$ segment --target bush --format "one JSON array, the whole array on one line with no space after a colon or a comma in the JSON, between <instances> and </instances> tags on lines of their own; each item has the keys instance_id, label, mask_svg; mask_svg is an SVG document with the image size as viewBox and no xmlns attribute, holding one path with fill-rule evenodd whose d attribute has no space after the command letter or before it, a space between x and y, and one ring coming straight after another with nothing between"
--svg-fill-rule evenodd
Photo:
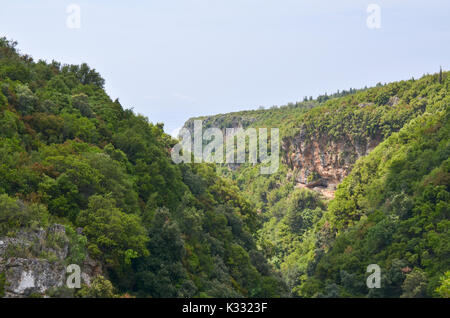
<instances>
[{"instance_id":1,"label":"bush","mask_svg":"<svg viewBox=\"0 0 450 318\"><path fill-rule=\"evenodd\" d=\"M76 297L83 298L114 298L118 297L115 292L115 288L113 287L112 283L103 276L99 275L99 276L95 277L90 286L83 284L82 288L76 292Z\"/></svg>"},{"instance_id":2,"label":"bush","mask_svg":"<svg viewBox=\"0 0 450 318\"><path fill-rule=\"evenodd\" d=\"M29 226L40 226L44 227L48 226L49 218L47 209L41 205L35 204L28 206L19 200L11 198L7 194L2 194L0 197L0 235L4 235L18 229Z\"/></svg>"},{"instance_id":3,"label":"bush","mask_svg":"<svg viewBox=\"0 0 450 318\"><path fill-rule=\"evenodd\" d=\"M420 269L415 269L407 275L405 280L402 285L403 293L401 296L403 298L421 298L426 297L427 282L427 278L425 273Z\"/></svg>"},{"instance_id":4,"label":"bush","mask_svg":"<svg viewBox=\"0 0 450 318\"><path fill-rule=\"evenodd\" d=\"M450 298L450 271L447 271L441 278L440 283L441 281L441 285L435 290L441 297L446 298Z\"/></svg>"},{"instance_id":5,"label":"bush","mask_svg":"<svg viewBox=\"0 0 450 318\"><path fill-rule=\"evenodd\" d=\"M88 248L91 256L102 259L108 266L116 268L127 263L130 257L135 258L139 256L147 256L149 253L146 248L146 244L148 240L145 230L138 216L124 213L117 208L113 199L104 197L97 195L93 195L89 200L88 209L81 212L77 219L77 224L85 228L83 231L89 239Z\"/></svg>"}]
</instances>

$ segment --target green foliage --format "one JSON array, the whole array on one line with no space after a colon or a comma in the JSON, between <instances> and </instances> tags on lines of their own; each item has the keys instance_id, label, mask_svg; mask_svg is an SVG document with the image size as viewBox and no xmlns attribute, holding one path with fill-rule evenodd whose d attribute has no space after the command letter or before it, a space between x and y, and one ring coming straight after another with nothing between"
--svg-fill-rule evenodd
<instances>
[{"instance_id":1,"label":"green foliage","mask_svg":"<svg viewBox=\"0 0 450 318\"><path fill-rule=\"evenodd\" d=\"M92 195L89 200L88 208L82 211L77 218L76 223L84 228L84 232L89 240L88 247L89 251L92 256L103 260L109 266L116 267L130 262L129 261L130 257L146 256L149 254L145 246L148 239L138 216L124 213L117 208L114 199L104 197L97 195Z\"/></svg>"},{"instance_id":2,"label":"green foliage","mask_svg":"<svg viewBox=\"0 0 450 318\"><path fill-rule=\"evenodd\" d=\"M93 117L93 112L89 104L88 96L84 94L79 94L72 96L72 106L78 110L79 110L82 116L87 117Z\"/></svg>"},{"instance_id":3,"label":"green foliage","mask_svg":"<svg viewBox=\"0 0 450 318\"><path fill-rule=\"evenodd\" d=\"M407 274L402 286L403 291L402 298L422 298L426 296L427 283L427 279L426 275L422 270L418 269L414 269L411 273Z\"/></svg>"},{"instance_id":4,"label":"green foliage","mask_svg":"<svg viewBox=\"0 0 450 318\"><path fill-rule=\"evenodd\" d=\"M5 273L1 272L0 275L0 298L3 298L5 295L5 283L6 285Z\"/></svg>"},{"instance_id":5,"label":"green foliage","mask_svg":"<svg viewBox=\"0 0 450 318\"><path fill-rule=\"evenodd\" d=\"M447 271L444 276L441 277L440 281L441 285L435 290L441 297L446 298L450 298L450 271Z\"/></svg>"},{"instance_id":6,"label":"green foliage","mask_svg":"<svg viewBox=\"0 0 450 318\"><path fill-rule=\"evenodd\" d=\"M47 210L44 206L36 204L26 205L21 201L16 199L10 198L7 194L2 194L0 197L0 235L11 234L15 229L27 227L48 226L48 220L49 218Z\"/></svg>"},{"instance_id":7,"label":"green foliage","mask_svg":"<svg viewBox=\"0 0 450 318\"><path fill-rule=\"evenodd\" d=\"M311 201L312 195L295 189L295 171L290 172L289 149L284 148L285 165L274 175L262 176L257 173L259 167L243 165L232 171L220 166L217 172L236 181L256 209L262 213L264 225L258 236L258 245L265 255L281 272L292 295L306 297L427 297L436 295L440 277L449 269L449 179L449 92L450 79L447 71L415 80L398 82L337 96L322 98L310 109L299 113L288 107L281 108L282 117L275 115L276 111L257 110L253 115L253 121L245 118L250 113L228 114L202 118L208 125L237 122L245 127L279 127L285 141L307 143L311 140L321 141L321 147L326 147L331 143L357 144L363 147L372 142L381 143L368 155L356 161L350 174L339 186L332 201L328 203L318 198ZM368 290L365 285L367 264L378 263L382 268L382 289ZM342 165L355 163L351 153L342 154ZM321 177L312 172L305 182L311 182ZM237 120L238 115L243 115L246 122Z\"/></svg>"},{"instance_id":8,"label":"green foliage","mask_svg":"<svg viewBox=\"0 0 450 318\"><path fill-rule=\"evenodd\" d=\"M33 92L25 85L18 85L16 89L17 102L18 108L22 113L23 114L28 114L32 112L36 106L38 100L36 96L34 96Z\"/></svg>"},{"instance_id":9,"label":"green foliage","mask_svg":"<svg viewBox=\"0 0 450 318\"><path fill-rule=\"evenodd\" d=\"M173 164L170 157L170 149L176 142L163 132L163 125L150 123L148 119L123 108L118 100L112 101L103 89L104 81L97 72L86 65L62 65L56 62L33 61L30 57L18 54L15 42L0 38L0 204L1 234L13 233L18 230L38 226L46 227L49 222L65 224L70 253L64 262L82 263L88 255L102 263L105 272L115 288L143 296L159 297L214 296L280 295L283 291L281 283L265 260L260 258L255 266L249 253L255 248L253 234L260 223L256 212L240 194L235 185L219 177L211 166L187 167ZM111 297L115 293L105 281L100 279L89 288L84 287L81 297ZM233 260L233 275L226 250L231 246L240 247L243 257ZM10 251L14 255L33 255L34 251L19 246ZM49 237L48 245L58 247L59 238ZM70 297L74 294L62 289L53 294ZM38 256L50 259L56 258L49 252ZM245 274L236 272L240 266L247 269Z\"/></svg>"},{"instance_id":10,"label":"green foliage","mask_svg":"<svg viewBox=\"0 0 450 318\"><path fill-rule=\"evenodd\" d=\"M338 272L344 270L350 273L357 273L361 282L364 278L364 269L367 264L376 263L384 266L384 270L391 268L394 259L402 260L402 269L415 268L413 272L394 279L393 272L385 277L384 288L368 296L400 297L422 297L431 296L438 283L439 277L449 268L448 255L450 251L448 219L449 215L449 190L448 185L449 163L448 159L450 151L448 141L449 131L448 97L442 96L427 106L429 111L418 116L402 128L398 133L394 133L368 155L357 162L351 173L338 188L335 199L331 202L323 224L329 224L335 238L322 247L324 251L323 256L315 263L310 275L322 281L327 280L334 282L342 289L340 295L365 295L368 291L344 286ZM319 231L321 227L316 227L315 232Z\"/></svg>"},{"instance_id":11,"label":"green foliage","mask_svg":"<svg viewBox=\"0 0 450 318\"><path fill-rule=\"evenodd\" d=\"M275 297L283 296L336 297L360 296L383 297L448 295L446 280L440 280L449 267L449 132L448 95L450 80L447 72L362 90L349 90L281 107L203 117L207 127L279 127L284 141L300 135L305 142L314 138L330 143L339 142L363 145L384 140L367 156L356 162L352 171L339 187L334 200L329 204L315 192L296 188L296 180L286 163L274 175L260 175L258 166L242 165L232 172L226 166L173 164L170 157L170 149L177 142L163 132L163 125L151 123L147 118L124 109L118 100L112 101L104 90L104 79L87 65L62 65L57 62L34 61L29 56L18 54L15 42L0 37L0 235L12 235L19 230L45 228L53 222L66 225L66 238L49 237L48 246L58 247L62 239L69 240L68 262L82 263L88 254L104 265L106 278L99 277L75 295L82 297L114 297L119 293L153 297ZM370 293L365 287L365 267L373 262L382 266L384 287ZM8 253L31 255L40 249L13 246ZM354 154L342 154L339 159L350 165L356 160ZM70 291L60 290L55 295L75 296ZM310 183L321 177L313 172L309 178ZM54 258L50 252L39 257Z\"/></svg>"},{"instance_id":12,"label":"green foliage","mask_svg":"<svg viewBox=\"0 0 450 318\"><path fill-rule=\"evenodd\" d=\"M78 234L72 227L67 225L65 228L66 232L66 236L68 237L69 243L69 253L68 257L66 261L67 264L80 264L86 259L87 253L87 238L83 235Z\"/></svg>"},{"instance_id":13,"label":"green foliage","mask_svg":"<svg viewBox=\"0 0 450 318\"><path fill-rule=\"evenodd\" d=\"M116 293L115 289L111 282L104 277L100 275L94 278L90 286L83 284L82 288L76 292L76 297L83 298L117 298L118 296Z\"/></svg>"}]
</instances>

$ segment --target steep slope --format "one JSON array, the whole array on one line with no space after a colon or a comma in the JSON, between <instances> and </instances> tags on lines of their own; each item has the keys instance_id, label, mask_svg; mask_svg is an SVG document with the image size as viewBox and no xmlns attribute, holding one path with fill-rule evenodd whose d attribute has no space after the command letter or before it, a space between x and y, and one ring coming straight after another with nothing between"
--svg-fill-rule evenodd
<instances>
[{"instance_id":1,"label":"steep slope","mask_svg":"<svg viewBox=\"0 0 450 318\"><path fill-rule=\"evenodd\" d=\"M329 233L328 239L320 236L315 240L315 253L309 269L308 278L301 289L308 296L313 296L318 292L325 296L364 295L390 297L416 297L437 296L436 290L444 273L450 269L450 191L450 160L450 117L449 96L440 95L444 99L436 98L427 108L425 113L414 119L398 132L391 136L366 157L358 161L351 173L338 188L335 200L330 203L328 211L314 230L318 233ZM378 264L382 269L381 289L369 290L364 285L365 267L369 264Z\"/></svg>"},{"instance_id":2,"label":"steep slope","mask_svg":"<svg viewBox=\"0 0 450 318\"><path fill-rule=\"evenodd\" d=\"M449 86L448 71L432 75L427 75L418 80L400 81L330 98L309 101L275 109L225 114L202 118L209 126L214 124L221 128L236 123L243 127L279 127L282 135L282 165L277 173L268 176L259 174L258 166L241 165L238 169L229 170L226 166L218 166L219 173L237 181L240 188L262 214L265 222L259 237L259 246L274 265L280 269L293 295L312 296L413 296L407 290L418 281L426 286L422 295L437 295L434 291L448 267L448 174L445 162L448 158L449 136L448 132ZM385 289L370 292L365 285L366 266L377 262L391 279L384 276ZM404 222L389 224L395 213L401 213L398 206L384 207L393 200L405 200L409 212L404 215ZM440 182L433 189L438 192L425 198L421 194L425 189L422 183L430 178L434 168ZM385 164L393 166L387 169L384 163L367 170L359 168L374 158L385 160L385 153L397 159ZM390 229L385 238L393 241L383 245L372 233L386 227ZM422 216L424 203L437 217L432 219ZM404 240L411 240L415 246L422 245L420 254ZM328 205L323 199L333 198L336 186L341 183L334 199ZM406 233L405 224L415 225L412 233ZM443 243L435 247L430 241L430 236ZM380 250L391 245L395 246L395 252ZM399 135L405 139L406 146L398 142ZM322 198L307 190L310 189L322 194ZM372 234L367 238L362 239L367 231ZM422 138L427 141L415 142L415 138ZM192 118L185 126L190 129ZM428 254L425 262L421 253Z\"/></svg>"},{"instance_id":3,"label":"steep slope","mask_svg":"<svg viewBox=\"0 0 450 318\"><path fill-rule=\"evenodd\" d=\"M30 56L18 54L15 43L0 37L0 207L0 242L9 242L7 249L0 249L0 295L15 296L11 286L20 286L20 296L44 296L109 297L126 293L134 296L175 297L284 296L283 284L256 247L254 234L260 225L259 217L233 184L215 174L213 167L205 165L175 165L170 159L170 148L177 142L164 133L162 124L153 125L145 118L123 108L118 100L112 101L103 89L104 79L87 65L62 65L57 62L34 61ZM85 279L81 291L64 287L65 277L61 273L69 263L80 265L85 272L85 261L89 259L99 262L102 269L92 281ZM57 279L41 284L42 278L49 271L40 271L41 265L34 268L9 266L20 256L23 264L46 264L55 269ZM47 238L40 234L55 223L64 226L66 234ZM11 244L26 241L22 237L33 237L30 251L22 244ZM67 249L67 255L58 258L58 246ZM47 243L56 248L46 250Z\"/></svg>"},{"instance_id":4,"label":"steep slope","mask_svg":"<svg viewBox=\"0 0 450 318\"><path fill-rule=\"evenodd\" d=\"M267 110L250 111L193 118L187 121L184 127L192 131L194 119L201 119L205 128L216 127L223 129L238 127L247 128L270 127L279 128L282 140L282 162L286 164L299 187L307 187L332 196L336 186L348 173L357 159L368 154L372 149L393 132L397 131L411 119L424 111L427 103L423 96L417 96L426 80L422 79L418 81L412 80L393 83L359 91L353 90L329 96L325 95L321 96L316 100L310 100Z\"/></svg>"}]
</instances>

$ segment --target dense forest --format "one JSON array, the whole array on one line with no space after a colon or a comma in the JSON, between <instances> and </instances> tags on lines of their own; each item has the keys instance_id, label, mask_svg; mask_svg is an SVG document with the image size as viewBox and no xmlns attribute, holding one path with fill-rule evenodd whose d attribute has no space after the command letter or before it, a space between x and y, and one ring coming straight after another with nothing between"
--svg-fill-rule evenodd
<instances>
[{"instance_id":1,"label":"dense forest","mask_svg":"<svg viewBox=\"0 0 450 318\"><path fill-rule=\"evenodd\" d=\"M88 259L99 264L102 270L79 290L61 286L42 292L31 290L24 296L81 297L450 297L450 160L450 75L445 72L359 90L352 89L279 107L204 117L205 127L279 127L283 143L281 163L277 173L260 175L258 165L173 164L169 151L178 141L164 133L163 125L123 107L118 100L112 101L104 89L104 79L88 65L64 65L58 62L35 61L17 50L15 42L0 37L0 241L34 234L44 229L49 233L32 244L10 244L6 250L0 249L0 297L7 294L11 258L40 259L63 265L82 264ZM330 183L331 178L316 166L299 176L299 166L292 155L299 140L306 145L314 144L328 154L339 144L343 150L332 159L336 167L345 171L332 198L326 197L310 184L318 181ZM381 288L367 289L368 264L378 264L382 270ZM65 226L64 234L53 231L55 223ZM58 258L64 246L68 248L66 258Z\"/></svg>"},{"instance_id":2,"label":"dense forest","mask_svg":"<svg viewBox=\"0 0 450 318\"><path fill-rule=\"evenodd\" d=\"M307 150L309 144L318 144L310 158L317 164L310 164L308 174L303 181L295 175L299 167L291 162L293 148L283 147L283 163L277 173L270 175L261 175L257 166L245 165L232 169L222 165L217 167L218 173L234 181L263 217L263 227L257 232L258 247L273 266L281 272L292 297L449 297L450 271L450 192L450 120L450 80L449 73L441 70L438 74L426 75L421 78L387 84L343 94L333 94L321 101L309 99L285 106L197 118L203 120L205 127L280 127L283 144L302 143ZM346 168L348 174L339 184L332 200L309 188L316 180L328 182L323 166L327 164L333 168ZM379 264L382 272L380 289L368 289L366 285L368 264ZM345 150L333 156L330 164L323 158L339 149L336 145ZM369 144L375 145L371 151L357 151ZM184 126L190 128L193 118Z\"/></svg>"},{"instance_id":3,"label":"dense forest","mask_svg":"<svg viewBox=\"0 0 450 318\"><path fill-rule=\"evenodd\" d=\"M88 256L101 264L103 271L91 284L78 290L61 287L51 291L51 296L104 297L119 295L150 297L274 297L287 295L287 289L279 276L256 247L256 232L262 223L256 211L234 184L216 174L212 165L174 165L170 157L170 149L177 142L163 132L163 124L151 124L148 119L122 107L118 100L112 101L104 91L104 79L93 69L86 65L62 65L57 62L34 61L31 57L18 53L15 42L0 38L0 237L14 237L24 232L35 232L56 223L65 226L65 235L48 235L46 239L30 246L10 245L0 262L10 257L35 258L56 261L54 251L68 242L69 246L68 257L63 260L66 264L80 264ZM7 270L0 273L0 296L5 294ZM50 250L42 249L45 245L52 246Z\"/></svg>"}]
</instances>

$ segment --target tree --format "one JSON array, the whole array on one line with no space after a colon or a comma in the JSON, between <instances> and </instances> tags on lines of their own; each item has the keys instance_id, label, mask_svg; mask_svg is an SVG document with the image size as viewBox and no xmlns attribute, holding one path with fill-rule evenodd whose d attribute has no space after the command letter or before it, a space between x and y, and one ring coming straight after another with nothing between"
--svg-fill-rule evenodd
<instances>
[{"instance_id":1,"label":"tree","mask_svg":"<svg viewBox=\"0 0 450 318\"><path fill-rule=\"evenodd\" d=\"M84 94L78 94L72 96L72 106L80 111L81 115L85 117L93 117L94 114L89 104L88 96Z\"/></svg>"},{"instance_id":2,"label":"tree","mask_svg":"<svg viewBox=\"0 0 450 318\"><path fill-rule=\"evenodd\" d=\"M47 210L44 205L35 204L28 206L19 200L11 198L7 194L2 194L0 197L0 236L19 229L32 226L36 227L38 226L43 227L48 226L49 220L49 216Z\"/></svg>"},{"instance_id":3,"label":"tree","mask_svg":"<svg viewBox=\"0 0 450 318\"><path fill-rule=\"evenodd\" d=\"M131 258L149 255L146 245L148 238L145 230L141 223L140 219L137 215L125 214L117 208L113 199L99 195L95 195L89 198L89 202L88 209L81 212L77 219L77 225L84 227L83 232L89 239L88 248L92 256L103 260L107 266L115 268L127 264Z\"/></svg>"},{"instance_id":4,"label":"tree","mask_svg":"<svg viewBox=\"0 0 450 318\"><path fill-rule=\"evenodd\" d=\"M297 234L301 234L313 225L314 221L319 219L322 213L321 208L324 208L324 206L317 194L310 190L304 189L294 191L288 201L287 206L287 210L285 218L285 223L289 226L291 231Z\"/></svg>"},{"instance_id":5,"label":"tree","mask_svg":"<svg viewBox=\"0 0 450 318\"><path fill-rule=\"evenodd\" d=\"M402 286L403 294L402 292L401 298L421 298L427 296L426 290L427 286L427 280L426 273L419 268L415 268L411 273L407 274L406 278Z\"/></svg>"},{"instance_id":6,"label":"tree","mask_svg":"<svg viewBox=\"0 0 450 318\"><path fill-rule=\"evenodd\" d=\"M450 271L448 271L441 277L440 281L441 285L438 287L437 287L435 291L442 297L445 298L450 298Z\"/></svg>"},{"instance_id":7,"label":"tree","mask_svg":"<svg viewBox=\"0 0 450 318\"><path fill-rule=\"evenodd\" d=\"M38 99L28 87L27 85L18 85L16 90L17 94L18 102L18 107L20 111L24 114L28 114L32 112L36 106L37 104Z\"/></svg>"},{"instance_id":8,"label":"tree","mask_svg":"<svg viewBox=\"0 0 450 318\"><path fill-rule=\"evenodd\" d=\"M115 294L115 289L112 284L112 283L103 276L99 275L94 278L90 286L84 284L81 289L76 292L76 297L85 298L115 298L119 296Z\"/></svg>"}]
</instances>

